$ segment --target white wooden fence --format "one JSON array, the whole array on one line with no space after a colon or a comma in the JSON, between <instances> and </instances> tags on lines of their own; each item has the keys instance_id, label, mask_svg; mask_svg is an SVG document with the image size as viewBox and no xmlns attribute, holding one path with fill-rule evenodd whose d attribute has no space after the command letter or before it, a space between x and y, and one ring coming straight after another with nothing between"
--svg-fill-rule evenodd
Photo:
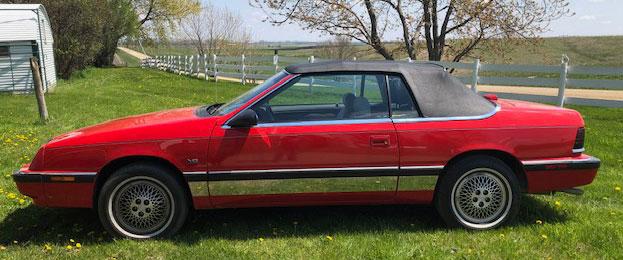
<instances>
[{"instance_id":1,"label":"white wooden fence","mask_svg":"<svg viewBox=\"0 0 623 260\"><path fill-rule=\"evenodd\" d=\"M541 87L558 88L558 96L494 92L501 98L515 99L546 103L554 103L560 106L567 104L585 105L611 107L623 107L623 101L585 98L565 97L565 90L569 88L576 89L590 89L623 90L623 67L604 67L570 66L568 57L563 56L560 65L535 65L487 64L481 63L478 59L471 63L435 61L413 61L406 58L406 62L421 63L433 63L451 69L460 71L458 78L478 93L478 85L487 85L525 87ZM187 75L205 79L212 78L218 81L219 78L238 79L244 84L266 79L287 65L301 63L325 61L311 56L307 58L297 57L266 56L262 57L230 56L202 55L178 56L166 55L142 60L142 67L154 68L182 75ZM512 76L517 73L530 76Z\"/></svg>"}]
</instances>

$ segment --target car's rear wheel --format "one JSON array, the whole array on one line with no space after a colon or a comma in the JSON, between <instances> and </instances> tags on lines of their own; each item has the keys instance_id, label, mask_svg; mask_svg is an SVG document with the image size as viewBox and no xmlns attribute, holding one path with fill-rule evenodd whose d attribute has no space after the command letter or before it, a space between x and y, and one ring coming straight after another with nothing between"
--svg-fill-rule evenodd
<instances>
[{"instance_id":1,"label":"car's rear wheel","mask_svg":"<svg viewBox=\"0 0 623 260\"><path fill-rule=\"evenodd\" d=\"M136 239L145 239L172 235L182 227L188 214L188 203L181 185L172 173L161 167L147 164L134 164L117 170L103 185L98 201L98 213L103 226L110 232L124 237Z\"/></svg>"},{"instance_id":2,"label":"car's rear wheel","mask_svg":"<svg viewBox=\"0 0 623 260\"><path fill-rule=\"evenodd\" d=\"M437 191L435 202L437 210L448 225L454 227L464 227L469 229L482 230L494 228L499 226L515 216L518 209L520 197L520 189L517 178L510 167L497 158L486 156L473 156L465 158L454 164L449 166L445 176L441 178Z\"/></svg>"}]
</instances>

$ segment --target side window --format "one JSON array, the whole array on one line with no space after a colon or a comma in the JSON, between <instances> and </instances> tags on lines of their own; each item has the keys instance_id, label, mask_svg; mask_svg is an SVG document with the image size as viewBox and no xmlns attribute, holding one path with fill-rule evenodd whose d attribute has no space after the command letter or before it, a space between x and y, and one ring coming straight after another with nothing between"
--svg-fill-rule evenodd
<instances>
[{"instance_id":1,"label":"side window","mask_svg":"<svg viewBox=\"0 0 623 260\"><path fill-rule=\"evenodd\" d=\"M419 117L419 114L415 105L415 103L408 87L400 76L388 76L388 83L390 95L392 114L392 118L408 118Z\"/></svg>"},{"instance_id":2,"label":"side window","mask_svg":"<svg viewBox=\"0 0 623 260\"><path fill-rule=\"evenodd\" d=\"M252 109L258 114L259 123L338 120L367 119L388 118L389 114L386 100L385 87L385 79L384 75L362 74L328 74L326 75L312 75L300 76L278 91L255 105Z\"/></svg>"}]
</instances>

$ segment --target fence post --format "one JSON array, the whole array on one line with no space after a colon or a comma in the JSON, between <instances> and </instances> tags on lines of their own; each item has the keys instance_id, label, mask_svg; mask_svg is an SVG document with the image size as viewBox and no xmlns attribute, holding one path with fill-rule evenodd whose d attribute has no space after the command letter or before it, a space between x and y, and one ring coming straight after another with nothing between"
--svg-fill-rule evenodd
<instances>
[{"instance_id":1,"label":"fence post","mask_svg":"<svg viewBox=\"0 0 623 260\"><path fill-rule=\"evenodd\" d=\"M45 90L43 88L42 80L40 72L40 68L38 63L37 58L33 57L30 60L30 66L34 81L33 84L38 107L38 109L41 121L45 124L48 120L48 114L47 107L44 94Z\"/></svg>"},{"instance_id":2,"label":"fence post","mask_svg":"<svg viewBox=\"0 0 623 260\"><path fill-rule=\"evenodd\" d=\"M245 56L243 53L241 56L241 71L242 75L241 80L241 82L244 86L246 83L245 62Z\"/></svg>"},{"instance_id":3,"label":"fence post","mask_svg":"<svg viewBox=\"0 0 623 260\"><path fill-rule=\"evenodd\" d=\"M200 78L201 66L201 61L200 63L201 57L201 55L199 54L197 54L196 63L197 61L196 68L196 77L199 78Z\"/></svg>"},{"instance_id":4,"label":"fence post","mask_svg":"<svg viewBox=\"0 0 623 260\"><path fill-rule=\"evenodd\" d=\"M181 67L181 57L180 55L176 56L178 57L177 60L177 69L178 75L181 75L182 72Z\"/></svg>"},{"instance_id":5,"label":"fence post","mask_svg":"<svg viewBox=\"0 0 623 260\"><path fill-rule=\"evenodd\" d=\"M200 56L201 55L197 54L195 60L195 69L196 77L199 78L200 74Z\"/></svg>"},{"instance_id":6,"label":"fence post","mask_svg":"<svg viewBox=\"0 0 623 260\"><path fill-rule=\"evenodd\" d=\"M184 69L184 73L189 75L190 77L190 72L191 68L190 70L191 63L189 58L188 55L185 55L184 61L185 61Z\"/></svg>"},{"instance_id":7,"label":"fence post","mask_svg":"<svg viewBox=\"0 0 623 260\"><path fill-rule=\"evenodd\" d=\"M309 63L314 63L315 59L315 58L313 55L309 57Z\"/></svg>"},{"instance_id":8,"label":"fence post","mask_svg":"<svg viewBox=\"0 0 623 260\"><path fill-rule=\"evenodd\" d=\"M473 64L472 73L472 85L471 87L473 92L478 93L477 87L479 79L479 75L480 61L479 59L476 59Z\"/></svg>"},{"instance_id":9,"label":"fence post","mask_svg":"<svg viewBox=\"0 0 623 260\"><path fill-rule=\"evenodd\" d=\"M275 67L275 72L277 72L279 68L278 64L279 60L279 57L276 53L273 57L273 64Z\"/></svg>"},{"instance_id":10,"label":"fence post","mask_svg":"<svg viewBox=\"0 0 623 260\"><path fill-rule=\"evenodd\" d=\"M213 74L215 75L213 75L215 82L219 81L217 79L217 58L216 54L213 54Z\"/></svg>"},{"instance_id":11,"label":"fence post","mask_svg":"<svg viewBox=\"0 0 623 260\"><path fill-rule=\"evenodd\" d=\"M191 64L189 74L190 78L191 76L192 78L195 73L196 72L195 69L196 64L195 55L191 55L189 59L191 60Z\"/></svg>"},{"instance_id":12,"label":"fence post","mask_svg":"<svg viewBox=\"0 0 623 260\"><path fill-rule=\"evenodd\" d=\"M558 96L558 104L561 108L562 107L564 106L565 96L565 90L567 81L568 67L569 57L563 54L561 61L560 83L559 87Z\"/></svg>"},{"instance_id":13,"label":"fence post","mask_svg":"<svg viewBox=\"0 0 623 260\"><path fill-rule=\"evenodd\" d=\"M204 74L205 80L208 80L208 69L207 65L208 67L207 58L207 54L204 53L203 58L204 70Z\"/></svg>"}]
</instances>

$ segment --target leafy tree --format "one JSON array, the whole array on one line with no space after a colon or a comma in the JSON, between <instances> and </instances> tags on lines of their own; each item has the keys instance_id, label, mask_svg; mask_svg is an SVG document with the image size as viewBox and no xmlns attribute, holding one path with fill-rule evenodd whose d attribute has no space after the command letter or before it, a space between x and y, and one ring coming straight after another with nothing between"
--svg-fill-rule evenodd
<instances>
[{"instance_id":1,"label":"leafy tree","mask_svg":"<svg viewBox=\"0 0 623 260\"><path fill-rule=\"evenodd\" d=\"M132 0L107 0L105 3L106 7L101 13L106 19L106 23L103 24L102 29L102 47L97 54L95 61L95 66L108 66L112 65L115 53L119 42L122 37L135 35L138 31L138 16L135 11Z\"/></svg>"},{"instance_id":2,"label":"leafy tree","mask_svg":"<svg viewBox=\"0 0 623 260\"><path fill-rule=\"evenodd\" d=\"M197 0L133 0L134 8L139 18L138 25L141 32L142 36L155 37L163 39L167 39L176 28L178 21L192 14L198 14L201 10L201 3Z\"/></svg>"},{"instance_id":3,"label":"leafy tree","mask_svg":"<svg viewBox=\"0 0 623 260\"><path fill-rule=\"evenodd\" d=\"M295 21L306 29L333 35L350 37L368 45L385 58L391 60L396 58L396 52L406 52L411 59L417 59L419 43L424 43L428 60L439 60L446 58L458 61L467 55L479 45L490 39L494 42L502 42L495 39L525 39L530 41L546 30L550 22L570 13L567 0L407 0L249 0L251 4L264 10L268 15L268 22L278 25ZM396 30L401 33L399 49L392 49L383 41L385 33L390 30Z\"/></svg>"},{"instance_id":4,"label":"leafy tree","mask_svg":"<svg viewBox=\"0 0 623 260\"><path fill-rule=\"evenodd\" d=\"M103 46L96 59L95 66L111 66L118 43L124 37L133 37L140 33L139 37L154 37L162 39L167 39L171 31L175 30L178 21L187 16L199 12L200 8L200 3L195 0L107 0L107 8L104 13L109 21L104 25L103 32Z\"/></svg>"}]
</instances>

